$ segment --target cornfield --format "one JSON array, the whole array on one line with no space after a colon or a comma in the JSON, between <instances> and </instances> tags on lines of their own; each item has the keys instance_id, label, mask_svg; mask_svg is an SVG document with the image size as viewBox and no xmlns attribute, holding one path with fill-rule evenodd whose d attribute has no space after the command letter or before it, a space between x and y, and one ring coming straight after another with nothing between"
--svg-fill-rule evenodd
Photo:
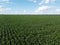
<instances>
[{"instance_id":1,"label":"cornfield","mask_svg":"<svg viewBox=\"0 0 60 45\"><path fill-rule=\"evenodd\" d=\"M17 15L13 16L14 15L10 16L12 15L1 15L0 18L0 45L60 45L60 16L45 16L47 15L43 16L35 15L36 16L31 15L33 16L24 15L26 16L22 15L24 16L20 15L21 16Z\"/></svg>"}]
</instances>

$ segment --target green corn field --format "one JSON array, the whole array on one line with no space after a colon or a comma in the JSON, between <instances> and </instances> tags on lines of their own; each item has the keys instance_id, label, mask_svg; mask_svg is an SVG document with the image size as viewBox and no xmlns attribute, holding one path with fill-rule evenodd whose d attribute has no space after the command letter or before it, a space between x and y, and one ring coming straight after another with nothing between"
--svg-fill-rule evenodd
<instances>
[{"instance_id":1,"label":"green corn field","mask_svg":"<svg viewBox=\"0 0 60 45\"><path fill-rule=\"evenodd\" d=\"M60 45L60 16L48 15L50 16L44 15L45 16L39 15L41 16L37 15L33 16L34 15L0 15L0 45Z\"/></svg>"}]
</instances>

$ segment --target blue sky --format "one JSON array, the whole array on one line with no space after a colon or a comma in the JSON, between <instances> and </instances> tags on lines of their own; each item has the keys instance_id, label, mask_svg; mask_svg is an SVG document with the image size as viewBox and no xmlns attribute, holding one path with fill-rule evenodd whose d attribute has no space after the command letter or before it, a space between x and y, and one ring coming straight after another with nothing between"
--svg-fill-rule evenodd
<instances>
[{"instance_id":1,"label":"blue sky","mask_svg":"<svg viewBox=\"0 0 60 45\"><path fill-rule=\"evenodd\" d=\"M60 14L60 0L0 0L0 14Z\"/></svg>"}]
</instances>

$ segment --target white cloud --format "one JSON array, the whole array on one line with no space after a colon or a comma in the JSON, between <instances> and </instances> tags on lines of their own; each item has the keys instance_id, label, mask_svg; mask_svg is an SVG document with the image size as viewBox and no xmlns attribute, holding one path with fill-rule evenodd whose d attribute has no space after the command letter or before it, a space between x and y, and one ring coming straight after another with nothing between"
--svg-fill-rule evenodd
<instances>
[{"instance_id":1,"label":"white cloud","mask_svg":"<svg viewBox=\"0 0 60 45\"><path fill-rule=\"evenodd\" d=\"M12 9L10 8L6 8L1 5L0 6L0 14L2 14L10 12Z\"/></svg>"},{"instance_id":2,"label":"white cloud","mask_svg":"<svg viewBox=\"0 0 60 45\"><path fill-rule=\"evenodd\" d=\"M3 5L0 5L0 12L4 10L5 9L1 6Z\"/></svg>"},{"instance_id":3,"label":"white cloud","mask_svg":"<svg viewBox=\"0 0 60 45\"><path fill-rule=\"evenodd\" d=\"M0 11L12 10L10 9L12 8L4 8L4 7L0 5Z\"/></svg>"},{"instance_id":4,"label":"white cloud","mask_svg":"<svg viewBox=\"0 0 60 45\"><path fill-rule=\"evenodd\" d=\"M57 0L42 0L39 4L39 5L51 3L49 2L55 2Z\"/></svg>"},{"instance_id":5,"label":"white cloud","mask_svg":"<svg viewBox=\"0 0 60 45\"><path fill-rule=\"evenodd\" d=\"M35 3L38 1L36 0L28 0Z\"/></svg>"},{"instance_id":6,"label":"white cloud","mask_svg":"<svg viewBox=\"0 0 60 45\"><path fill-rule=\"evenodd\" d=\"M45 0L43 0L38 4L41 5L43 4Z\"/></svg>"},{"instance_id":7,"label":"white cloud","mask_svg":"<svg viewBox=\"0 0 60 45\"><path fill-rule=\"evenodd\" d=\"M51 2L55 2L57 0L51 0Z\"/></svg>"},{"instance_id":8,"label":"white cloud","mask_svg":"<svg viewBox=\"0 0 60 45\"><path fill-rule=\"evenodd\" d=\"M54 12L54 13L59 14L60 14L60 9L56 9Z\"/></svg>"},{"instance_id":9,"label":"white cloud","mask_svg":"<svg viewBox=\"0 0 60 45\"><path fill-rule=\"evenodd\" d=\"M10 1L8 0L0 0L0 2L4 2L8 3Z\"/></svg>"},{"instance_id":10,"label":"white cloud","mask_svg":"<svg viewBox=\"0 0 60 45\"><path fill-rule=\"evenodd\" d=\"M39 4L39 5L51 3L52 2L53 3L57 0L41 0ZM37 0L27 0L33 2L35 3L39 1Z\"/></svg>"},{"instance_id":11,"label":"white cloud","mask_svg":"<svg viewBox=\"0 0 60 45\"><path fill-rule=\"evenodd\" d=\"M14 10L10 8L6 8L0 5L0 14L26 14L27 13L26 10L23 10L21 13L20 9L18 12L18 10Z\"/></svg>"},{"instance_id":12,"label":"white cloud","mask_svg":"<svg viewBox=\"0 0 60 45\"><path fill-rule=\"evenodd\" d=\"M40 7L36 10L34 11L37 12L42 12L52 7L46 6L42 6Z\"/></svg>"},{"instance_id":13,"label":"white cloud","mask_svg":"<svg viewBox=\"0 0 60 45\"><path fill-rule=\"evenodd\" d=\"M50 1L51 0L46 0L45 3L49 3Z\"/></svg>"},{"instance_id":14,"label":"white cloud","mask_svg":"<svg viewBox=\"0 0 60 45\"><path fill-rule=\"evenodd\" d=\"M58 8L54 6L42 6L37 9L35 11L36 14L60 14L60 8Z\"/></svg>"},{"instance_id":15,"label":"white cloud","mask_svg":"<svg viewBox=\"0 0 60 45\"><path fill-rule=\"evenodd\" d=\"M27 10L22 11L25 13L26 11Z\"/></svg>"},{"instance_id":16,"label":"white cloud","mask_svg":"<svg viewBox=\"0 0 60 45\"><path fill-rule=\"evenodd\" d=\"M10 0L1 0L7 2Z\"/></svg>"},{"instance_id":17,"label":"white cloud","mask_svg":"<svg viewBox=\"0 0 60 45\"><path fill-rule=\"evenodd\" d=\"M60 12L60 9L56 9L57 12Z\"/></svg>"}]
</instances>

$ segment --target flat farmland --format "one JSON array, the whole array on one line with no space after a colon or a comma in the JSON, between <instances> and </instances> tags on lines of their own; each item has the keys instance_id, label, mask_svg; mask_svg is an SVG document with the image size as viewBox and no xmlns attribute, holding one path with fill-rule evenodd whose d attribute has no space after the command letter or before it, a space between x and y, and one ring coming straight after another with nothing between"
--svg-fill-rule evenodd
<instances>
[{"instance_id":1,"label":"flat farmland","mask_svg":"<svg viewBox=\"0 0 60 45\"><path fill-rule=\"evenodd\" d=\"M30 15L0 15L0 45L60 45L60 16L59 15L55 16L57 15L53 16L55 15L48 15L50 16L45 15L41 16L43 15L38 16L40 15L34 15L36 16Z\"/></svg>"}]
</instances>

